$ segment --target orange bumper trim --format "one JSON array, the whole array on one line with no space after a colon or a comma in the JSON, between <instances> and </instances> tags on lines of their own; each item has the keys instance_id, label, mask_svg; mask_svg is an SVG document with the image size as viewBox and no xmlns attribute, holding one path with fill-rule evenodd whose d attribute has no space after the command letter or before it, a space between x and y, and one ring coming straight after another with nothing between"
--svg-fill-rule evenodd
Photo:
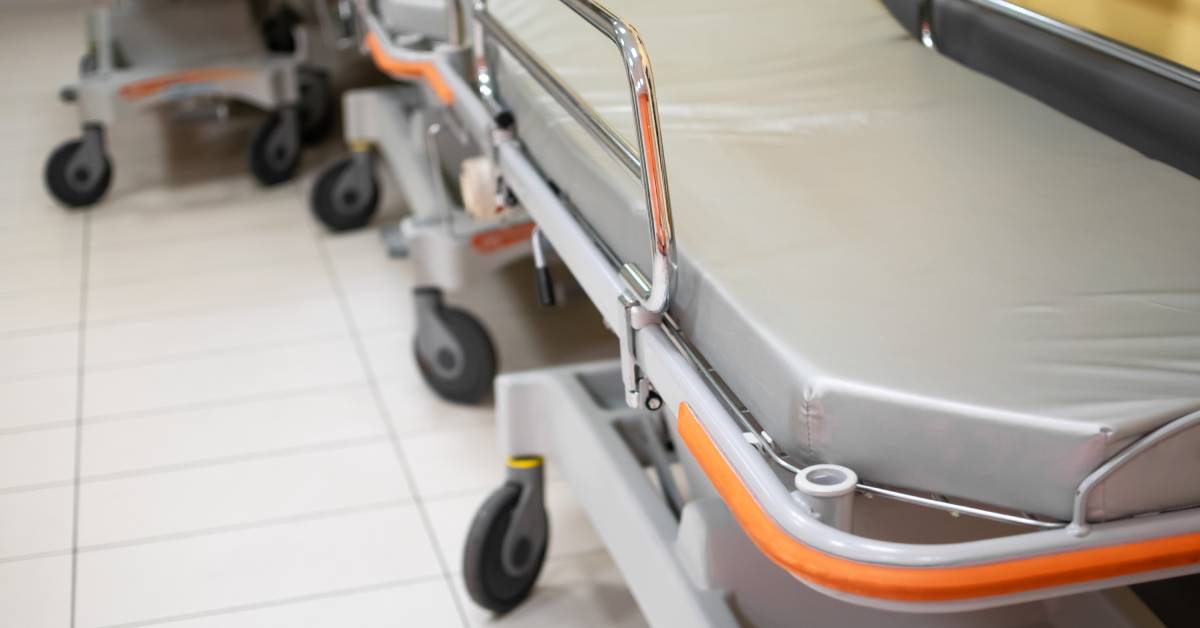
<instances>
[{"instance_id":1,"label":"orange bumper trim","mask_svg":"<svg viewBox=\"0 0 1200 628\"><path fill-rule=\"evenodd\" d=\"M470 242L472 247L478 252L488 254L529 241L533 231L536 226L533 222L527 222L483 232L477 234L472 237Z\"/></svg>"},{"instance_id":2,"label":"orange bumper trim","mask_svg":"<svg viewBox=\"0 0 1200 628\"><path fill-rule=\"evenodd\" d=\"M251 74L249 70L229 68L204 68L158 76L129 83L119 88L119 94L124 100L135 101L152 96L176 85L201 83L239 78Z\"/></svg>"},{"instance_id":3,"label":"orange bumper trim","mask_svg":"<svg viewBox=\"0 0 1200 628\"><path fill-rule=\"evenodd\" d=\"M432 62L425 61L419 62L405 61L389 57L383 46L374 33L370 33L366 37L365 41L370 52L373 63L383 72L392 76L418 79L422 79L427 83L439 100L448 105L454 103L454 94Z\"/></svg>"},{"instance_id":4,"label":"orange bumper trim","mask_svg":"<svg viewBox=\"0 0 1200 628\"><path fill-rule=\"evenodd\" d=\"M1124 576L1200 563L1200 532L1111 546L1085 549L977 565L945 567L903 567L869 564L833 556L797 541L782 529L758 503L718 449L686 403L680 403L678 415L679 434L742 527L765 555L798 578L820 586L863 597L916 602L954 601L1005 595Z\"/></svg>"}]
</instances>

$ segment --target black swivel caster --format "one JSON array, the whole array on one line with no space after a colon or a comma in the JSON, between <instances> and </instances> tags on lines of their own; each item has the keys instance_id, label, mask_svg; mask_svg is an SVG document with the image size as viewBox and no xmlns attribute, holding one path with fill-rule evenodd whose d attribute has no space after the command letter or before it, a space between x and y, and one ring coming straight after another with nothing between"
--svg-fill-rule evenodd
<instances>
[{"instance_id":1,"label":"black swivel caster","mask_svg":"<svg viewBox=\"0 0 1200 628\"><path fill-rule=\"evenodd\" d=\"M295 53L297 46L295 35L295 30L303 21L301 15L289 7L285 6L264 18L260 26L264 44L272 52L286 54Z\"/></svg>"},{"instance_id":2,"label":"black swivel caster","mask_svg":"<svg viewBox=\"0 0 1200 628\"><path fill-rule=\"evenodd\" d=\"M441 397L452 402L464 404L476 404L483 400L491 390L497 369L495 351L487 331L477 319L465 311L444 305L440 291L434 288L419 288L413 293L417 311L417 331L414 348L418 368L428 385Z\"/></svg>"},{"instance_id":3,"label":"black swivel caster","mask_svg":"<svg viewBox=\"0 0 1200 628\"><path fill-rule=\"evenodd\" d=\"M304 144L315 144L326 138L335 126L337 103L328 73L318 68L307 66L300 66L297 72L301 134Z\"/></svg>"},{"instance_id":4,"label":"black swivel caster","mask_svg":"<svg viewBox=\"0 0 1200 628\"><path fill-rule=\"evenodd\" d=\"M504 613L516 607L530 595L544 564L549 540L549 527L543 497L543 465L541 457L521 457L508 460L508 481L489 496L477 512L470 526L463 555L463 573L468 594L480 606L496 613Z\"/></svg>"},{"instance_id":5,"label":"black swivel caster","mask_svg":"<svg viewBox=\"0 0 1200 628\"><path fill-rule=\"evenodd\" d=\"M249 162L251 173L264 186L276 185L290 180L297 170L301 156L301 142L300 115L296 107L285 107L268 115L256 130L250 143Z\"/></svg>"},{"instance_id":6,"label":"black swivel caster","mask_svg":"<svg viewBox=\"0 0 1200 628\"><path fill-rule=\"evenodd\" d=\"M88 126L81 139L68 141L57 147L50 155L44 167L44 180L47 187L56 200L69 209L87 208L99 201L107 191L111 183L112 171L111 161L105 152L102 129L98 126Z\"/></svg>"},{"instance_id":7,"label":"black swivel caster","mask_svg":"<svg viewBox=\"0 0 1200 628\"><path fill-rule=\"evenodd\" d=\"M343 159L331 165L320 175L313 186L310 198L310 207L317 219L331 231L339 232L352 230L367 226L378 209L379 192L371 164L370 152L362 152Z\"/></svg>"}]
</instances>

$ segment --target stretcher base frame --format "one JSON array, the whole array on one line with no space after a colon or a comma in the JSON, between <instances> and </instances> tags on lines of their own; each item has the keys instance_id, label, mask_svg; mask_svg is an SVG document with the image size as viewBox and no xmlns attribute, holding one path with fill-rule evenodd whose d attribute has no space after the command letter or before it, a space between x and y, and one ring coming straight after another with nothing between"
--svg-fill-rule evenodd
<instances>
[{"instance_id":1,"label":"stretcher base frame","mask_svg":"<svg viewBox=\"0 0 1200 628\"><path fill-rule=\"evenodd\" d=\"M442 167L447 157L441 156L436 135L441 131L438 112L427 111L428 95L418 86L408 84L352 90L344 95L343 104L346 144L360 148L369 147L382 161L382 166L399 185L409 213L395 229L390 228L384 237L389 249L411 259L416 269L416 285L452 292L507 265L530 255L529 238L516 237L518 231L531 228L528 218L519 208L509 209L505 216L493 221L481 221L468 217L444 185ZM503 236L509 235L498 240L488 238L489 233Z\"/></svg>"},{"instance_id":2,"label":"stretcher base frame","mask_svg":"<svg viewBox=\"0 0 1200 628\"><path fill-rule=\"evenodd\" d=\"M1122 588L985 610L929 615L891 612L836 599L828 592L800 586L790 575L771 564L755 548L701 474L682 459L692 495L677 519L652 480L636 444L622 437L621 422L645 421L644 412L625 407L618 361L604 361L502 375L495 381L499 452L507 459L540 456L569 484L621 572L651 626L790 626L802 616L804 626L886 625L893 626L953 626L969 624L993 626L1154 626L1160 623L1130 590Z\"/></svg>"},{"instance_id":3,"label":"stretcher base frame","mask_svg":"<svg viewBox=\"0 0 1200 628\"><path fill-rule=\"evenodd\" d=\"M76 95L82 124L95 123L108 125L167 103L197 98L207 98L236 100L269 111L296 104L299 98L297 70L310 54L306 31L298 30L296 51L290 53L273 53L265 49L249 57L244 54L206 58L202 62L187 58L176 59L171 50L163 50L152 59L130 58L128 68L117 67L112 51L115 41L112 8L99 6L90 15L95 49L96 67L82 74L77 84L69 88ZM237 2L222 2L210 10L223 11L234 24L246 19L247 10ZM141 18L135 12L121 18L135 21Z\"/></svg>"}]
</instances>

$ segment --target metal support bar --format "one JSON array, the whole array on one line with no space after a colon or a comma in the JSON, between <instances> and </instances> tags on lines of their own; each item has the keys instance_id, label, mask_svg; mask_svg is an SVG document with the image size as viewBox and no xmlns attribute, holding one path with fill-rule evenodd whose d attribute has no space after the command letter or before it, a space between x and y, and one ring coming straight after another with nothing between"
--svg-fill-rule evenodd
<instances>
[{"instance_id":1,"label":"metal support bar","mask_svg":"<svg viewBox=\"0 0 1200 628\"><path fill-rule=\"evenodd\" d=\"M649 278L633 264L624 264L621 273L642 308L660 315L667 310L674 285L677 265L673 223L662 143L657 101L650 61L641 37L633 26L600 3L592 0L561 0L565 5L599 31L618 47L628 80L637 136L637 154L615 130L541 60L488 13L486 1L481 0L475 4L476 34L476 67L480 91L487 100L495 97L493 80L485 58L487 36L491 37L530 71L532 76L605 148L639 177L643 184L652 246L652 260Z\"/></svg>"},{"instance_id":2,"label":"metal support bar","mask_svg":"<svg viewBox=\"0 0 1200 628\"><path fill-rule=\"evenodd\" d=\"M1091 492L1106 479L1123 466L1146 451L1184 430L1200 425L1200 410L1177 419L1161 427L1140 439L1117 454L1083 480L1076 491L1072 520L1068 530L1077 536L1085 536L1089 531L1090 525L1087 519L1087 505Z\"/></svg>"}]
</instances>

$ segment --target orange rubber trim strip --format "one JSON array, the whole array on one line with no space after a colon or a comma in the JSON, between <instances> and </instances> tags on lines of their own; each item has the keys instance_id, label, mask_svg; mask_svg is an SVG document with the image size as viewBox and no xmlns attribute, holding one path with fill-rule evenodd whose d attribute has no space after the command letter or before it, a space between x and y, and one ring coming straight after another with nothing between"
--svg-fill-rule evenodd
<instances>
[{"instance_id":1,"label":"orange rubber trim strip","mask_svg":"<svg viewBox=\"0 0 1200 628\"><path fill-rule=\"evenodd\" d=\"M369 33L366 37L365 41L371 54L372 61L381 71L392 76L424 79L434 93L444 104L449 105L454 102L454 94L431 61L415 62L399 60L388 56L386 51L374 33Z\"/></svg>"},{"instance_id":2,"label":"orange rubber trim strip","mask_svg":"<svg viewBox=\"0 0 1200 628\"><path fill-rule=\"evenodd\" d=\"M473 248L482 253L491 253L528 241L536 225L532 221L476 234L471 238L470 243Z\"/></svg>"},{"instance_id":3,"label":"orange rubber trim strip","mask_svg":"<svg viewBox=\"0 0 1200 628\"><path fill-rule=\"evenodd\" d=\"M237 78L250 74L250 70L229 68L208 68L175 73L149 78L124 85L119 88L119 95L126 100L134 101L149 97L175 85L199 83Z\"/></svg>"},{"instance_id":4,"label":"orange rubber trim strip","mask_svg":"<svg viewBox=\"0 0 1200 628\"><path fill-rule=\"evenodd\" d=\"M1200 562L1200 532L1119 545L1085 549L978 565L946 567L901 567L869 564L832 556L797 541L787 533L763 510L714 444L687 404L681 402L678 414L678 431L684 442L745 531L764 554L794 576L817 585L863 597L918 602L952 601L997 596L1190 565Z\"/></svg>"},{"instance_id":5,"label":"orange rubber trim strip","mask_svg":"<svg viewBox=\"0 0 1200 628\"><path fill-rule=\"evenodd\" d=\"M654 201L661 197L665 197L659 185L659 166L656 153L652 150L646 150L644 156L650 197L649 201L655 228L654 228L656 251L665 251L667 245L664 234L659 231L656 226L662 223L662 207ZM650 124L652 112L649 105L649 97L645 92L638 94L637 101L641 123L641 135L647 146L656 140L653 130Z\"/></svg>"}]
</instances>

